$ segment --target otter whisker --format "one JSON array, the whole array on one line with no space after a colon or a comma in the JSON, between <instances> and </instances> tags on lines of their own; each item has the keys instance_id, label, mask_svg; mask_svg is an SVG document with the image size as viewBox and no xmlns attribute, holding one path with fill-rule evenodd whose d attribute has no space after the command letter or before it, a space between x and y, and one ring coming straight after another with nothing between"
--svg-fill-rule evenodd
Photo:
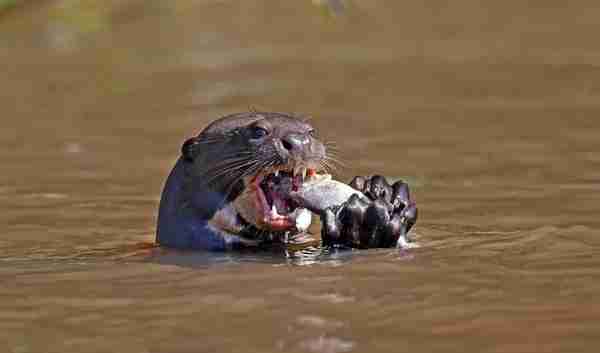
<instances>
[{"instance_id":1,"label":"otter whisker","mask_svg":"<svg viewBox=\"0 0 600 353\"><path fill-rule=\"evenodd\" d=\"M337 149L337 142L336 142L333 140L326 140L322 142L326 147L330 147L336 149Z\"/></svg>"},{"instance_id":2,"label":"otter whisker","mask_svg":"<svg viewBox=\"0 0 600 353\"><path fill-rule=\"evenodd\" d=\"M328 149L327 151L326 149L326 157L329 156L327 157L341 158L343 156L340 152Z\"/></svg>"},{"instance_id":3,"label":"otter whisker","mask_svg":"<svg viewBox=\"0 0 600 353\"><path fill-rule=\"evenodd\" d=\"M277 164L276 158L271 158L268 160L261 161L257 160L248 160L245 162L241 162L230 167L221 170L217 170L216 173L211 173L207 184L212 184L217 179L225 175L229 176L223 184L229 191L232 186L244 177L255 175L261 170L272 167Z\"/></svg>"},{"instance_id":4,"label":"otter whisker","mask_svg":"<svg viewBox=\"0 0 600 353\"><path fill-rule=\"evenodd\" d=\"M327 164L327 162L323 160L322 159L319 163L321 168L327 172L325 173L331 174L335 174L335 171L331 165Z\"/></svg>"},{"instance_id":5,"label":"otter whisker","mask_svg":"<svg viewBox=\"0 0 600 353\"><path fill-rule=\"evenodd\" d=\"M211 170L220 171L228 168L228 167L240 165L246 163L251 162L254 160L253 159L246 157L239 157L237 158L231 158L221 161L223 162L218 163L211 168L209 169Z\"/></svg>"},{"instance_id":6,"label":"otter whisker","mask_svg":"<svg viewBox=\"0 0 600 353\"><path fill-rule=\"evenodd\" d=\"M333 151L338 152L340 151L339 147L335 144L331 143L324 143L324 146L329 150Z\"/></svg>"},{"instance_id":7,"label":"otter whisker","mask_svg":"<svg viewBox=\"0 0 600 353\"><path fill-rule=\"evenodd\" d=\"M326 142L324 142L324 145L327 151L327 154L330 154L336 156L340 154L341 153L339 149L335 143L330 141Z\"/></svg>"},{"instance_id":8,"label":"otter whisker","mask_svg":"<svg viewBox=\"0 0 600 353\"><path fill-rule=\"evenodd\" d=\"M215 170L219 171L229 168L227 167L232 167L253 161L249 158L245 157L241 157L239 158L232 158L224 161L215 165L211 170Z\"/></svg>"},{"instance_id":9,"label":"otter whisker","mask_svg":"<svg viewBox=\"0 0 600 353\"><path fill-rule=\"evenodd\" d=\"M346 166L346 164L339 159L334 156L330 156L328 155L323 159L330 163L341 168L345 168Z\"/></svg>"},{"instance_id":10,"label":"otter whisker","mask_svg":"<svg viewBox=\"0 0 600 353\"><path fill-rule=\"evenodd\" d=\"M212 184L213 181L218 178L229 174L234 179L236 179L231 182L233 183L240 179L239 178L243 177L243 174L247 172L244 168L251 169L255 169L258 167L256 166L257 162L255 161L248 161L238 165L234 165L227 168L216 170L213 169L214 172L209 172L204 175L208 178L207 184Z\"/></svg>"},{"instance_id":11,"label":"otter whisker","mask_svg":"<svg viewBox=\"0 0 600 353\"><path fill-rule=\"evenodd\" d=\"M207 170L205 174L211 174L225 172L232 168L245 165L246 164L255 162L255 160L251 158L245 157L239 157L235 158L230 158L218 163Z\"/></svg>"},{"instance_id":12,"label":"otter whisker","mask_svg":"<svg viewBox=\"0 0 600 353\"><path fill-rule=\"evenodd\" d=\"M226 155L225 155L221 157L221 161L214 166L214 168L218 168L220 165L224 165L228 163L228 162L237 161L246 161L250 160L255 159L255 153L252 151L236 151ZM218 152L220 151L216 151L214 152Z\"/></svg>"},{"instance_id":13,"label":"otter whisker","mask_svg":"<svg viewBox=\"0 0 600 353\"><path fill-rule=\"evenodd\" d=\"M328 169L327 170L331 172L331 174L337 174L338 170L341 169L345 169L346 167L342 162L336 159L329 156L326 156L325 158L321 160L321 164L325 167Z\"/></svg>"}]
</instances>

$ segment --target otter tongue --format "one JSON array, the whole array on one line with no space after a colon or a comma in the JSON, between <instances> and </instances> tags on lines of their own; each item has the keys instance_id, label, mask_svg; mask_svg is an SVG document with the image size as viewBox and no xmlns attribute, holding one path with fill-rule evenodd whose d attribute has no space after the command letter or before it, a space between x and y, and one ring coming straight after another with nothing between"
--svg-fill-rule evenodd
<instances>
[{"instance_id":1,"label":"otter tongue","mask_svg":"<svg viewBox=\"0 0 600 353\"><path fill-rule=\"evenodd\" d=\"M294 180L291 176L283 176L275 177L272 182L269 183L268 192L269 196L268 198L270 202L272 208L274 207L279 215L285 215L291 212L293 207L290 203L291 201L289 196L290 192L294 189Z\"/></svg>"}]
</instances>

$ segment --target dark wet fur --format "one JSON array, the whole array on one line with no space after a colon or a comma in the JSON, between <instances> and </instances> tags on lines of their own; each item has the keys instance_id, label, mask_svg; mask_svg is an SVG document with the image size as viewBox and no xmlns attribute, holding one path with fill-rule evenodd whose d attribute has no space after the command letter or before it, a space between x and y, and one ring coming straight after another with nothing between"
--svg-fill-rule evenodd
<instances>
[{"instance_id":1,"label":"dark wet fur","mask_svg":"<svg viewBox=\"0 0 600 353\"><path fill-rule=\"evenodd\" d=\"M219 234L215 234L207 228L207 223L217 211L236 198L244 189L243 178L255 175L261 171L272 167L290 164L292 158L311 159L315 164L324 169L332 169L332 162L326 155L324 146L319 140L313 139L310 146L318 142L322 149L321 154L289 150L289 155L284 154L275 142L285 139L289 134L307 134L312 128L309 124L291 115L280 113L258 112L254 111L227 116L215 121L206 127L199 135L188 140L182 146L182 156L174 168L168 180L162 195L157 232L157 241L166 246L219 249L225 246ZM274 135L268 137L263 144L252 137L257 126L271 127ZM212 240L207 242L201 239Z\"/></svg>"}]
</instances>

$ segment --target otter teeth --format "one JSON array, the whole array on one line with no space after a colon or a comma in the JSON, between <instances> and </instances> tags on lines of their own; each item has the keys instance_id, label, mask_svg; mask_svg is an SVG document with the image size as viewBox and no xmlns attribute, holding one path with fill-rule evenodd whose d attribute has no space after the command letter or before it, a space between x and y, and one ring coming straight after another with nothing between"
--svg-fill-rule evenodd
<instances>
[{"instance_id":1,"label":"otter teeth","mask_svg":"<svg viewBox=\"0 0 600 353\"><path fill-rule=\"evenodd\" d=\"M301 179L303 183L306 178L307 172L307 168L303 167L294 167L293 171L293 175L296 176L301 176Z\"/></svg>"},{"instance_id":2,"label":"otter teeth","mask_svg":"<svg viewBox=\"0 0 600 353\"><path fill-rule=\"evenodd\" d=\"M303 183L307 180L307 177L311 177L313 176L306 167L302 167L298 166L300 167L294 167L290 170L288 170L274 169L272 173L275 177L278 177L281 171L288 172L289 172L294 176L300 176Z\"/></svg>"}]
</instances>

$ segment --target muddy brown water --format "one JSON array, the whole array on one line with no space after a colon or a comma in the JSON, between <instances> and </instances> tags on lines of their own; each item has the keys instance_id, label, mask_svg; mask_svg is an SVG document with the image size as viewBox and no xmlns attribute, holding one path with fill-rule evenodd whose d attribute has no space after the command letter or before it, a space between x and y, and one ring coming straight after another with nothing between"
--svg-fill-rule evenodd
<instances>
[{"instance_id":1,"label":"muddy brown water","mask_svg":"<svg viewBox=\"0 0 600 353\"><path fill-rule=\"evenodd\" d=\"M600 9L595 1L560 2L398 1L121 1L87 2L64 0L31 2L0 10L0 165L0 351L5 352L517 352L597 352L600 346L600 45ZM322 136L335 141L347 166L338 177L344 179L374 171L409 181L421 212L415 231L420 248L405 250L369 250L315 257L306 255L181 253L153 248L155 217L162 184L184 140L214 118L250 108L311 114Z\"/></svg>"}]
</instances>

